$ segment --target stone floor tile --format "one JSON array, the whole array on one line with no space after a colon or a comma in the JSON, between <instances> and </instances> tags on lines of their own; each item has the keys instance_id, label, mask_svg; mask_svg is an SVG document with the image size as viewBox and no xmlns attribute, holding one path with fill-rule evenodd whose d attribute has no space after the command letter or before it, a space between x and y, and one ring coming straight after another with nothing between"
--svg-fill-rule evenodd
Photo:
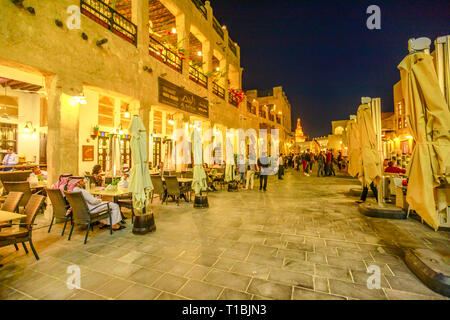
<instances>
[{"instance_id":1,"label":"stone floor tile","mask_svg":"<svg viewBox=\"0 0 450 320\"><path fill-rule=\"evenodd\" d=\"M217 299L220 294L223 290L223 288L214 285L199 281L195 280L189 280L184 286L177 294L179 294L188 298L199 300L213 300Z\"/></svg>"},{"instance_id":2,"label":"stone floor tile","mask_svg":"<svg viewBox=\"0 0 450 320\"><path fill-rule=\"evenodd\" d=\"M239 291L244 291L246 290L251 279L250 277L233 273L231 273L213 269L204 279L205 282L210 283L224 287L230 288Z\"/></svg>"},{"instance_id":3,"label":"stone floor tile","mask_svg":"<svg viewBox=\"0 0 450 320\"><path fill-rule=\"evenodd\" d=\"M270 272L268 280L278 282L284 283L290 285L307 288L310 289L314 289L313 276L306 274L284 270L272 268Z\"/></svg>"},{"instance_id":4,"label":"stone floor tile","mask_svg":"<svg viewBox=\"0 0 450 320\"><path fill-rule=\"evenodd\" d=\"M163 275L163 272L161 272L157 270L148 269L144 268L141 268L129 276L127 280L142 284L148 286L150 286Z\"/></svg>"},{"instance_id":5,"label":"stone floor tile","mask_svg":"<svg viewBox=\"0 0 450 320\"><path fill-rule=\"evenodd\" d=\"M336 279L351 281L352 281L350 273L348 269L346 268L332 266L326 265L316 264L315 267L315 275L322 277Z\"/></svg>"},{"instance_id":6,"label":"stone floor tile","mask_svg":"<svg viewBox=\"0 0 450 320\"><path fill-rule=\"evenodd\" d=\"M382 289L368 289L367 285L363 285L334 279L329 279L330 285L330 290L331 294L354 298L358 299L369 300L383 300L387 299L386 295Z\"/></svg>"},{"instance_id":7,"label":"stone floor tile","mask_svg":"<svg viewBox=\"0 0 450 320\"><path fill-rule=\"evenodd\" d=\"M251 294L246 293L230 289L226 288L225 289L222 293L219 298L219 300L251 300L252 296Z\"/></svg>"},{"instance_id":8,"label":"stone floor tile","mask_svg":"<svg viewBox=\"0 0 450 320\"><path fill-rule=\"evenodd\" d=\"M338 296L337 295L333 295L321 292L316 292L311 290L307 290L302 288L298 288L294 287L293 296L293 300L348 300L344 297Z\"/></svg>"},{"instance_id":9,"label":"stone floor tile","mask_svg":"<svg viewBox=\"0 0 450 320\"><path fill-rule=\"evenodd\" d=\"M258 279L252 279L252 280L248 289L248 292L259 296L268 297L272 299L279 300L291 300L292 290L292 286L284 285L277 283L269 281Z\"/></svg>"},{"instance_id":10,"label":"stone floor tile","mask_svg":"<svg viewBox=\"0 0 450 320\"><path fill-rule=\"evenodd\" d=\"M187 281L187 279L185 278L170 274L164 274L155 281L152 285L154 288L171 293L176 293Z\"/></svg>"},{"instance_id":11,"label":"stone floor tile","mask_svg":"<svg viewBox=\"0 0 450 320\"><path fill-rule=\"evenodd\" d=\"M161 291L151 288L138 284L134 284L134 285L130 287L123 292L115 299L119 300L152 300L156 298L161 292Z\"/></svg>"}]
</instances>

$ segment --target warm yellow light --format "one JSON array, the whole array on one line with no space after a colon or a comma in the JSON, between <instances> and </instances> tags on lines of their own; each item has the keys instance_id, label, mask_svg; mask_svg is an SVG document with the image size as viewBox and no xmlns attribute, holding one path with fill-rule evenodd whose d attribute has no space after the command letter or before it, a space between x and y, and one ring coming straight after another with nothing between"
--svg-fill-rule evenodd
<instances>
[{"instance_id":1,"label":"warm yellow light","mask_svg":"<svg viewBox=\"0 0 450 320\"><path fill-rule=\"evenodd\" d=\"M340 145L341 144L344 142L340 141Z\"/></svg>"},{"instance_id":2,"label":"warm yellow light","mask_svg":"<svg viewBox=\"0 0 450 320\"><path fill-rule=\"evenodd\" d=\"M172 120L168 120L168 122L170 125L174 125L174 121Z\"/></svg>"},{"instance_id":3,"label":"warm yellow light","mask_svg":"<svg viewBox=\"0 0 450 320\"><path fill-rule=\"evenodd\" d=\"M394 138L394 141L397 142L399 141L399 138Z\"/></svg>"},{"instance_id":4,"label":"warm yellow light","mask_svg":"<svg viewBox=\"0 0 450 320\"><path fill-rule=\"evenodd\" d=\"M280 110L279 112L280 116L282 113Z\"/></svg>"},{"instance_id":5,"label":"warm yellow light","mask_svg":"<svg viewBox=\"0 0 450 320\"><path fill-rule=\"evenodd\" d=\"M413 139L413 137L409 135L405 137L408 139Z\"/></svg>"},{"instance_id":6,"label":"warm yellow light","mask_svg":"<svg viewBox=\"0 0 450 320\"><path fill-rule=\"evenodd\" d=\"M202 56L202 52L200 50L199 52L198 50L197 55L201 57Z\"/></svg>"},{"instance_id":7,"label":"warm yellow light","mask_svg":"<svg viewBox=\"0 0 450 320\"><path fill-rule=\"evenodd\" d=\"M174 28L172 28L171 31L172 34L176 34L177 32L178 31Z\"/></svg>"},{"instance_id":8,"label":"warm yellow light","mask_svg":"<svg viewBox=\"0 0 450 320\"><path fill-rule=\"evenodd\" d=\"M220 71L220 68L218 67L217 66L216 71Z\"/></svg>"}]
</instances>

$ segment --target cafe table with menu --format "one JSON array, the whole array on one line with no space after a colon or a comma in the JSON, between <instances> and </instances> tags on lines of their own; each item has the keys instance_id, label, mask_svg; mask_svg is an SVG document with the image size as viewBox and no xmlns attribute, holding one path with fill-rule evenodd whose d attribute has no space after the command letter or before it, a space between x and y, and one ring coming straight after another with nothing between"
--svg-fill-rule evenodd
<instances>
[{"instance_id":1,"label":"cafe table with menu","mask_svg":"<svg viewBox=\"0 0 450 320\"><path fill-rule=\"evenodd\" d=\"M130 193L129 189L127 188L118 188L115 190L108 190L104 188L100 187L91 188L91 189L86 191L90 192L93 195L108 197L115 199L112 201L116 202L120 196L124 196Z\"/></svg>"}]
</instances>

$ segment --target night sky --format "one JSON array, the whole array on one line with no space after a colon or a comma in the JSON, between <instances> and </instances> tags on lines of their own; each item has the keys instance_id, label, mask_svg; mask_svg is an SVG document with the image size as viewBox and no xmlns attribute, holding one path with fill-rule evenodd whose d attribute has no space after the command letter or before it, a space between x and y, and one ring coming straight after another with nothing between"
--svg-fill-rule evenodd
<instances>
[{"instance_id":1,"label":"night sky","mask_svg":"<svg viewBox=\"0 0 450 320\"><path fill-rule=\"evenodd\" d=\"M239 44L241 51L241 65L244 69L243 74L243 89L266 89L276 86L282 85L292 105L293 130L297 117L301 117L304 131L313 137L331 134L331 121L345 119L356 112L361 96L382 97L382 111L393 111L393 86L400 78L397 66L408 52L407 42L409 38L426 36L434 41L436 37L450 34L450 1L363 1L337 0L331 1L307 0L211 0L211 5L219 22L227 26L231 39ZM366 26L366 21L369 16L366 12L367 6L377 4L381 9L381 30L369 30Z\"/></svg>"}]
</instances>

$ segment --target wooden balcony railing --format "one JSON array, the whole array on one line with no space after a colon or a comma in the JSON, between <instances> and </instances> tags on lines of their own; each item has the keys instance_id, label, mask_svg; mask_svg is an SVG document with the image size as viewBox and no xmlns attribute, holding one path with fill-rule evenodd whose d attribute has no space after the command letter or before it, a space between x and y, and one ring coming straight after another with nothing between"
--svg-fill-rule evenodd
<instances>
[{"instance_id":1,"label":"wooden balcony railing","mask_svg":"<svg viewBox=\"0 0 450 320\"><path fill-rule=\"evenodd\" d=\"M228 44L230 49L233 53L236 57L237 55L237 51L236 46L230 38L229 40L229 44Z\"/></svg>"},{"instance_id":2,"label":"wooden balcony railing","mask_svg":"<svg viewBox=\"0 0 450 320\"><path fill-rule=\"evenodd\" d=\"M213 94L214 94L219 97L225 100L225 89L223 88L215 82L213 82L212 90Z\"/></svg>"},{"instance_id":3,"label":"wooden balcony railing","mask_svg":"<svg viewBox=\"0 0 450 320\"><path fill-rule=\"evenodd\" d=\"M238 99L236 98L232 92L229 92L229 103L235 106L236 107L240 106L239 105Z\"/></svg>"},{"instance_id":4,"label":"wooden balcony railing","mask_svg":"<svg viewBox=\"0 0 450 320\"><path fill-rule=\"evenodd\" d=\"M275 121L275 116L273 114L269 113L269 118L271 121Z\"/></svg>"},{"instance_id":5,"label":"wooden balcony railing","mask_svg":"<svg viewBox=\"0 0 450 320\"><path fill-rule=\"evenodd\" d=\"M193 81L197 83L205 88L208 88L208 77L197 69L192 66L190 66L189 71L189 78Z\"/></svg>"},{"instance_id":6,"label":"wooden balcony railing","mask_svg":"<svg viewBox=\"0 0 450 320\"><path fill-rule=\"evenodd\" d=\"M192 0L192 1L196 7L197 7L204 17L206 20L207 18L207 11L204 5L203 1L199 0Z\"/></svg>"},{"instance_id":7,"label":"wooden balcony railing","mask_svg":"<svg viewBox=\"0 0 450 320\"><path fill-rule=\"evenodd\" d=\"M157 40L150 36L149 49L149 54L162 62L178 72L182 73L182 60L179 56Z\"/></svg>"},{"instance_id":8,"label":"wooden balcony railing","mask_svg":"<svg viewBox=\"0 0 450 320\"><path fill-rule=\"evenodd\" d=\"M247 102L247 110L248 112L253 114L256 115L256 106L252 106L254 105L250 102Z\"/></svg>"},{"instance_id":9,"label":"wooden balcony railing","mask_svg":"<svg viewBox=\"0 0 450 320\"><path fill-rule=\"evenodd\" d=\"M266 118L266 112L263 110L259 110L259 116L263 118Z\"/></svg>"},{"instance_id":10,"label":"wooden balcony railing","mask_svg":"<svg viewBox=\"0 0 450 320\"><path fill-rule=\"evenodd\" d=\"M224 32L218 21L217 22L216 18L213 18L213 27L217 33L222 39L223 41L224 39Z\"/></svg>"},{"instance_id":11,"label":"wooden balcony railing","mask_svg":"<svg viewBox=\"0 0 450 320\"><path fill-rule=\"evenodd\" d=\"M80 0L81 13L101 25L132 44L137 45L137 26L115 10L100 0Z\"/></svg>"}]
</instances>

